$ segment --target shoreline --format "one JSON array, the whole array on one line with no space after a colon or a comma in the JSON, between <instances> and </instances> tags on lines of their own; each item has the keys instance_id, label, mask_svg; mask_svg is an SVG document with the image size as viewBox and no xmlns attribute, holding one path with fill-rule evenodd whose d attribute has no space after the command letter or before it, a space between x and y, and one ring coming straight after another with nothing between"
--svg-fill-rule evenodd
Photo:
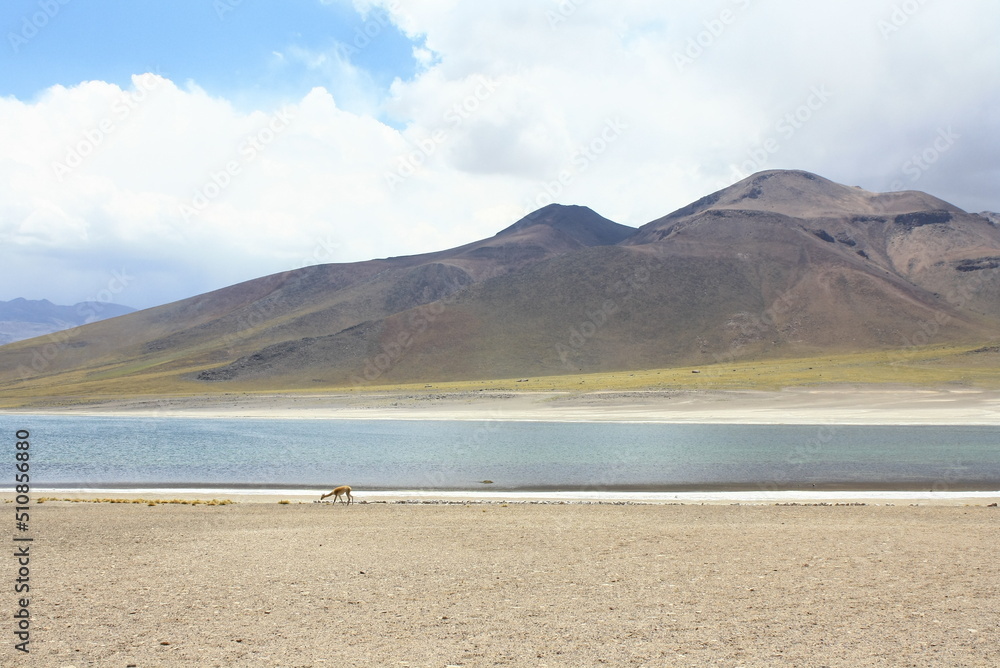
<instances>
[{"instance_id":1,"label":"shoreline","mask_svg":"<svg viewBox=\"0 0 1000 668\"><path fill-rule=\"evenodd\" d=\"M803 505L834 504L894 505L899 504L938 505L986 505L1000 501L1000 490L933 491L889 490L800 491L794 490L770 491L689 491L685 492L575 491L550 492L449 490L445 491L403 490L356 490L354 496L357 504L386 503L442 504L461 503L484 504L502 503L529 504L596 504L687 505L692 504L715 505L779 505L791 503ZM150 487L140 488L128 487L32 488L32 498L60 501L75 499L89 501L113 498L134 499L228 500L234 503L263 504L280 502L333 504L329 501L318 502L319 495L328 492L328 488L302 489L264 488L256 489L169 487ZM11 503L14 498L13 490L0 489L0 500Z\"/></svg>"},{"instance_id":2,"label":"shoreline","mask_svg":"<svg viewBox=\"0 0 1000 668\"><path fill-rule=\"evenodd\" d=\"M117 398L72 405L0 409L0 416L83 416L160 418L404 420L507 421L728 424L949 425L1000 426L1000 391L965 387L933 388L866 386L821 386L788 388L777 391L730 390L538 391L436 391L431 389L420 392L232 393L221 395Z\"/></svg>"}]
</instances>

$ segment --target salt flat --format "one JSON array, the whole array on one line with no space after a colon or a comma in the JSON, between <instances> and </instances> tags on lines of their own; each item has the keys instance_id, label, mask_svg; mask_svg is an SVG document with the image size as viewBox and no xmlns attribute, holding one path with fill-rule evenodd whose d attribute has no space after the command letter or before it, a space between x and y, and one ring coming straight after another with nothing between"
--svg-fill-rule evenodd
<instances>
[{"instance_id":1,"label":"salt flat","mask_svg":"<svg viewBox=\"0 0 1000 668\"><path fill-rule=\"evenodd\" d=\"M733 390L607 391L581 392L557 391L422 391L301 393L233 393L220 395L117 398L63 407L4 410L4 414L117 414L141 416L321 418L360 419L394 419L685 422L756 424L1000 424L1000 390L973 388L929 388L831 385L770 391Z\"/></svg>"}]
</instances>

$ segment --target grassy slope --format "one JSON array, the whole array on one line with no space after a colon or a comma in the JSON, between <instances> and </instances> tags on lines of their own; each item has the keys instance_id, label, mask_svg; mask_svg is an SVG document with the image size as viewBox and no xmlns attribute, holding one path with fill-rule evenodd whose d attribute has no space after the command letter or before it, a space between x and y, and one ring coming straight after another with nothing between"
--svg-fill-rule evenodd
<instances>
[{"instance_id":1,"label":"grassy slope","mask_svg":"<svg viewBox=\"0 0 1000 668\"><path fill-rule=\"evenodd\" d=\"M482 390L538 391L557 390L590 391L667 390L777 390L782 388L841 384L919 387L953 387L1000 388L1000 347L992 346L982 350L976 346L929 346L905 351L855 353L790 359L767 359L690 367L516 378L437 382L433 380L413 384L290 387L277 390L262 383L244 382L205 384L181 380L172 372L151 373L122 379L86 379L79 373L60 375L58 384L35 384L17 391L0 390L0 408L37 407L96 403L131 396L206 396L236 392L267 394L309 392L454 392Z\"/></svg>"},{"instance_id":2,"label":"grassy slope","mask_svg":"<svg viewBox=\"0 0 1000 668\"><path fill-rule=\"evenodd\" d=\"M952 385L1000 389L1000 352L973 353L977 346L938 346L904 351L859 353L803 358L731 362L704 366L504 379L373 386L366 389L395 390L432 389L448 391L464 391L482 389L531 390L577 390L581 391L671 389L699 390L777 390L782 388L836 384L896 385L922 387L938 387Z\"/></svg>"}]
</instances>

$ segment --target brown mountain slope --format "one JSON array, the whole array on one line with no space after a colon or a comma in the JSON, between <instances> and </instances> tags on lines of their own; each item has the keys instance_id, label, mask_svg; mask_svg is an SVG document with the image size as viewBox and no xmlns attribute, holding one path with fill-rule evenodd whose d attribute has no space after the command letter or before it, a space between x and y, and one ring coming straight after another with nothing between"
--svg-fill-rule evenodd
<instances>
[{"instance_id":1,"label":"brown mountain slope","mask_svg":"<svg viewBox=\"0 0 1000 668\"><path fill-rule=\"evenodd\" d=\"M600 217L588 208L550 205L492 237L446 251L356 263L315 266L268 276L134 314L110 323L102 322L0 348L0 383L14 386L28 378L57 387L68 380L59 374L74 373L72 383L88 378L110 379L138 374L170 372L229 362L268 345L335 333L412 308L440 300L477 281L521 270L534 263L598 243L616 243L636 230Z\"/></svg>"},{"instance_id":2,"label":"brown mountain slope","mask_svg":"<svg viewBox=\"0 0 1000 668\"><path fill-rule=\"evenodd\" d=\"M234 364L199 375L202 380L280 379L289 386L497 377L696 364L752 356L779 356L896 348L907 345L988 340L996 335L997 274L978 259L1000 250L1000 231L988 221L921 192L879 194L842 186L806 172L761 173L642 228L617 247L592 247L466 288L429 310L417 309L365 324L362 328L263 350ZM965 268L978 260L984 268L978 276Z\"/></svg>"},{"instance_id":3,"label":"brown mountain slope","mask_svg":"<svg viewBox=\"0 0 1000 668\"><path fill-rule=\"evenodd\" d=\"M749 357L773 357L896 348L911 344L990 340L995 324L962 310L892 274L869 272L861 258L843 258L836 248L805 231L788 231L785 220L755 221L755 230L736 239L718 233L710 244L663 243L632 247L595 247L540 263L521 272L472 285L450 299L343 332L266 349L235 364L201 374L202 380L267 380L288 387L543 375L702 364ZM731 251L730 241L745 247L736 257Z\"/></svg>"},{"instance_id":4,"label":"brown mountain slope","mask_svg":"<svg viewBox=\"0 0 1000 668\"><path fill-rule=\"evenodd\" d=\"M586 208L550 205L485 240L437 253L348 264L319 266L267 277L171 304L70 331L62 341L29 341L0 348L0 393L26 390L39 394L129 391L311 388L376 383L500 377L649 368L750 358L893 349L911 345L991 342L1000 330L1000 230L995 223L920 192L880 194L843 186L804 171L773 171L757 174L636 230L608 221Z\"/></svg>"},{"instance_id":5,"label":"brown mountain slope","mask_svg":"<svg viewBox=\"0 0 1000 668\"><path fill-rule=\"evenodd\" d=\"M970 214L946 202L922 192L871 193L860 188L843 186L808 172L771 170L755 175L645 226L624 243L636 245L686 236L705 243L711 240L695 231L715 216L725 216L728 220L760 218L761 213L774 213L796 219L796 224L837 248L846 260L851 253L863 259L873 271L884 270L944 298L947 303L1000 318L1000 272L990 271L1000 265L1000 225L988 215ZM710 227L718 234L718 225Z\"/></svg>"}]
</instances>

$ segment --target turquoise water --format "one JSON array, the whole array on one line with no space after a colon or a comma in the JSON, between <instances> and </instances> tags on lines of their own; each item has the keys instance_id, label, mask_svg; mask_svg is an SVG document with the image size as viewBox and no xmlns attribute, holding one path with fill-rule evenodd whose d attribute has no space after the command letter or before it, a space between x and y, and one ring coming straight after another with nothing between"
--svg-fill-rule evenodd
<instances>
[{"instance_id":1,"label":"turquoise water","mask_svg":"<svg viewBox=\"0 0 1000 668\"><path fill-rule=\"evenodd\" d=\"M850 426L593 423L490 421L412 421L376 420L136 418L8 415L0 418L0 425L12 452L16 429L30 430L32 487L198 487L317 488L346 482L364 489L486 489L481 480L493 480L490 489L570 490L856 489L969 490L1000 490L1000 426ZM0 487L12 487L14 461L11 453L10 476L0 474Z\"/></svg>"}]
</instances>

